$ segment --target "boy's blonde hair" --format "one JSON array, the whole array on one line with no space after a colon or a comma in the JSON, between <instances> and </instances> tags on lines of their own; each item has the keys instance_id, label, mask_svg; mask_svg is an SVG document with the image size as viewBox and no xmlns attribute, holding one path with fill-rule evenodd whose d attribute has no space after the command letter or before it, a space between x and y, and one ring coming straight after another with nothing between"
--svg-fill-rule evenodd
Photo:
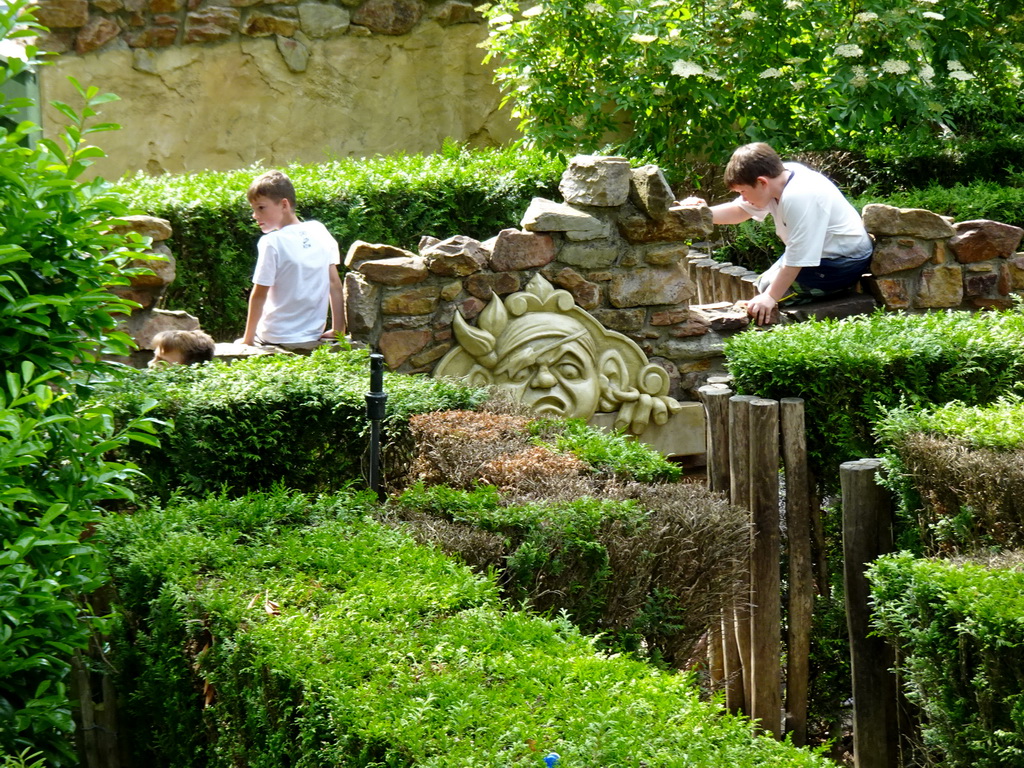
<instances>
[{"instance_id":1,"label":"boy's blonde hair","mask_svg":"<svg viewBox=\"0 0 1024 768\"><path fill-rule=\"evenodd\" d=\"M247 191L247 198L250 203L254 202L258 197L266 197L277 203L285 199L289 201L293 210L296 204L296 193L290 178L282 172L277 170L273 170L265 173L253 180Z\"/></svg>"},{"instance_id":2,"label":"boy's blonde hair","mask_svg":"<svg viewBox=\"0 0 1024 768\"><path fill-rule=\"evenodd\" d=\"M209 361L213 359L215 348L215 341L206 333L199 330L167 330L158 333L153 337L152 344L154 350L158 350L163 353L170 352L181 352L183 364L189 365Z\"/></svg>"},{"instance_id":3,"label":"boy's blonde hair","mask_svg":"<svg viewBox=\"0 0 1024 768\"><path fill-rule=\"evenodd\" d=\"M754 186L758 177L774 178L782 174L785 170L782 160L772 147L765 143L759 142L745 145L736 149L729 160L724 173L724 181L727 187L731 188L737 185Z\"/></svg>"}]
</instances>

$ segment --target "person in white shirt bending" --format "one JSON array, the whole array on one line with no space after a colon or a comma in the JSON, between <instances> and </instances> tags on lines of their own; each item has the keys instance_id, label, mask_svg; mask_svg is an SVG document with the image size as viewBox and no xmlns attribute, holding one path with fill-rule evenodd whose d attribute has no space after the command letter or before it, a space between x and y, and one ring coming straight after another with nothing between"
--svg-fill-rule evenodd
<instances>
[{"instance_id":1,"label":"person in white shirt bending","mask_svg":"<svg viewBox=\"0 0 1024 768\"><path fill-rule=\"evenodd\" d=\"M752 218L761 221L770 213L777 234L786 246L780 259L757 280L759 294L747 303L747 313L759 324L768 322L777 306L788 299L837 293L852 287L869 268L873 244L857 211L830 180L821 174L799 163L783 162L773 148L764 143L752 143L736 149L725 169L724 180L727 186L740 195L734 201L711 206L715 224L738 224ZM682 205L705 202L699 198L692 197L682 201Z\"/></svg>"}]
</instances>

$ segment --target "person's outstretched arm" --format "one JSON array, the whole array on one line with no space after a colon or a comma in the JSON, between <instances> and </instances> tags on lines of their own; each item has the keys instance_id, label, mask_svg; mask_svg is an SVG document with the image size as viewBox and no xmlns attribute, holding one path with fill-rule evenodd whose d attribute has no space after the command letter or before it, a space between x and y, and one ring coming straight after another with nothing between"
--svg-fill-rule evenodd
<instances>
[{"instance_id":1,"label":"person's outstretched arm","mask_svg":"<svg viewBox=\"0 0 1024 768\"><path fill-rule=\"evenodd\" d=\"M710 206L714 224L739 224L752 218L751 214L735 201ZM704 199L697 197L689 197L676 203L677 206L707 204Z\"/></svg>"},{"instance_id":2,"label":"person's outstretched arm","mask_svg":"<svg viewBox=\"0 0 1024 768\"><path fill-rule=\"evenodd\" d=\"M343 288L338 271L337 265L331 263L328 267L329 273L329 287L331 322L331 328L322 334L322 338L335 338L340 335L344 336L346 329L346 318Z\"/></svg>"},{"instance_id":3,"label":"person's outstretched arm","mask_svg":"<svg viewBox=\"0 0 1024 768\"><path fill-rule=\"evenodd\" d=\"M255 343L256 328L263 312L270 286L266 286L257 284L253 284L249 299L246 326L245 331L242 337L236 340L236 343L251 345Z\"/></svg>"}]
</instances>

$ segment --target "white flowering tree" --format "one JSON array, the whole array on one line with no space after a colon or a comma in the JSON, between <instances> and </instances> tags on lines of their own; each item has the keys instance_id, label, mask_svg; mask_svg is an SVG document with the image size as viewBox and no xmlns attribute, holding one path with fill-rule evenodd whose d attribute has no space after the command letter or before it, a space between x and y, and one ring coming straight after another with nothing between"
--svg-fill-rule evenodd
<instances>
[{"instance_id":1,"label":"white flowering tree","mask_svg":"<svg viewBox=\"0 0 1024 768\"><path fill-rule=\"evenodd\" d=\"M487 9L491 30L486 46L497 64L497 76L529 142L557 151L595 150L610 142L629 154L678 163L688 159L722 160L737 145L753 140L826 145L840 138L935 132L952 126L950 104L966 95L993 103L1020 104L1024 20L1018 0L747 0L499 0Z\"/></svg>"}]
</instances>

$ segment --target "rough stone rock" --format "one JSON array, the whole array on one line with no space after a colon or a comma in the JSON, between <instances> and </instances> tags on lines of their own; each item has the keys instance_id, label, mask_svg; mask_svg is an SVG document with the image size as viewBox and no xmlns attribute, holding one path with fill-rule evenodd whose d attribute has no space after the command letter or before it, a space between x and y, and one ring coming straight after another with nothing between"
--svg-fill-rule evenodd
<instances>
[{"instance_id":1,"label":"rough stone rock","mask_svg":"<svg viewBox=\"0 0 1024 768\"><path fill-rule=\"evenodd\" d=\"M589 155L578 155L571 160L559 183L559 190L566 203L602 207L617 207L625 203L629 196L631 173L629 162L626 158Z\"/></svg>"},{"instance_id":2,"label":"rough stone rock","mask_svg":"<svg viewBox=\"0 0 1024 768\"><path fill-rule=\"evenodd\" d=\"M890 237L905 236L918 237L924 239L942 239L951 237L956 233L947 219L933 212L921 209L900 208L882 204L868 204L863 208L862 217L865 227L870 234Z\"/></svg>"},{"instance_id":3,"label":"rough stone rock","mask_svg":"<svg viewBox=\"0 0 1024 768\"><path fill-rule=\"evenodd\" d=\"M429 271L435 274L451 277L462 277L479 271L486 266L488 259L487 253L480 242L467 236L457 235L420 250Z\"/></svg>"},{"instance_id":4,"label":"rough stone rock","mask_svg":"<svg viewBox=\"0 0 1024 768\"><path fill-rule=\"evenodd\" d=\"M352 14L352 23L363 26L379 34L390 35L400 35L408 33L419 22L424 10L423 5L417 0L367 0Z\"/></svg>"},{"instance_id":5,"label":"rough stone rock","mask_svg":"<svg viewBox=\"0 0 1024 768\"><path fill-rule=\"evenodd\" d=\"M964 295L968 297L986 297L996 293L998 285L999 277L998 273L994 272L982 272L984 273L965 274L963 280Z\"/></svg>"},{"instance_id":6,"label":"rough stone rock","mask_svg":"<svg viewBox=\"0 0 1024 768\"><path fill-rule=\"evenodd\" d=\"M467 320L471 320L477 317L486 305L481 299L474 297L470 297L461 303L459 307L460 314Z\"/></svg>"},{"instance_id":7,"label":"rough stone rock","mask_svg":"<svg viewBox=\"0 0 1024 768\"><path fill-rule=\"evenodd\" d=\"M217 7L211 7L187 14L186 18L185 37L185 43L193 43L214 42L230 38L238 28L240 20L240 12L237 8Z\"/></svg>"},{"instance_id":8,"label":"rough stone rock","mask_svg":"<svg viewBox=\"0 0 1024 768\"><path fill-rule=\"evenodd\" d=\"M635 332L643 329L646 313L644 309L596 309L591 312L592 316L606 328L622 332Z\"/></svg>"},{"instance_id":9,"label":"rough stone rock","mask_svg":"<svg viewBox=\"0 0 1024 768\"><path fill-rule=\"evenodd\" d=\"M463 290L463 286L461 280L455 280L442 287L439 295L442 301L452 301L458 297Z\"/></svg>"},{"instance_id":10,"label":"rough stone rock","mask_svg":"<svg viewBox=\"0 0 1024 768\"><path fill-rule=\"evenodd\" d=\"M328 38L343 34L348 30L351 20L350 13L346 8L314 2L301 3L298 7L300 25L303 32L313 38Z\"/></svg>"},{"instance_id":11,"label":"rough stone rock","mask_svg":"<svg viewBox=\"0 0 1024 768\"><path fill-rule=\"evenodd\" d=\"M689 246L682 243L665 245L656 245L645 248L643 252L644 261L648 264L656 266L664 266L678 263L688 255L689 251Z\"/></svg>"},{"instance_id":12,"label":"rough stone rock","mask_svg":"<svg viewBox=\"0 0 1024 768\"><path fill-rule=\"evenodd\" d=\"M424 349L431 339L430 330L398 330L382 333L378 343L378 347L383 356L388 369L395 370L411 357Z\"/></svg>"},{"instance_id":13,"label":"rough stone rock","mask_svg":"<svg viewBox=\"0 0 1024 768\"><path fill-rule=\"evenodd\" d=\"M148 74L158 74L159 70L157 59L157 54L150 50L140 48L132 50L132 68L140 72L144 72Z\"/></svg>"},{"instance_id":14,"label":"rough stone rock","mask_svg":"<svg viewBox=\"0 0 1024 768\"><path fill-rule=\"evenodd\" d=\"M365 261L358 264L357 271L364 275L372 282L392 286L407 285L422 282L428 276L428 272L425 260L418 256L407 256Z\"/></svg>"},{"instance_id":15,"label":"rough stone rock","mask_svg":"<svg viewBox=\"0 0 1024 768\"><path fill-rule=\"evenodd\" d=\"M93 17L79 32L76 38L75 47L76 53L83 54L98 50L112 40L116 39L121 31L119 25L112 20L100 17Z\"/></svg>"},{"instance_id":16,"label":"rough stone rock","mask_svg":"<svg viewBox=\"0 0 1024 768\"><path fill-rule=\"evenodd\" d=\"M1018 254L1008 259L1007 264L1010 288L1011 291L1024 292L1024 254Z\"/></svg>"},{"instance_id":17,"label":"rough stone rock","mask_svg":"<svg viewBox=\"0 0 1024 768\"><path fill-rule=\"evenodd\" d=\"M702 336L708 333L711 329L711 321L702 319L694 316L672 328L669 334L674 338L685 338Z\"/></svg>"},{"instance_id":18,"label":"rough stone rock","mask_svg":"<svg viewBox=\"0 0 1024 768\"><path fill-rule=\"evenodd\" d=\"M986 220L974 220L957 223L954 227L956 233L949 241L949 246L959 263L973 263L996 258L1007 258L1014 254L1024 235L1024 229L1004 223Z\"/></svg>"},{"instance_id":19,"label":"rough stone rock","mask_svg":"<svg viewBox=\"0 0 1024 768\"><path fill-rule=\"evenodd\" d=\"M356 269L363 261L396 258L416 258L415 254L398 247L385 244L371 244L357 239L350 246L344 259L344 266L350 270Z\"/></svg>"},{"instance_id":20,"label":"rough stone rock","mask_svg":"<svg viewBox=\"0 0 1024 768\"><path fill-rule=\"evenodd\" d=\"M132 215L119 218L125 223L116 225L111 228L114 233L123 234L130 232L135 232L151 238L153 242L160 242L169 239L173 232L170 224L166 219L144 215Z\"/></svg>"},{"instance_id":21,"label":"rough stone rock","mask_svg":"<svg viewBox=\"0 0 1024 768\"><path fill-rule=\"evenodd\" d=\"M142 267L149 270L152 274L132 275L131 280L131 287L136 288L145 288L157 293L161 292L163 288L173 283L176 277L176 260L169 248L163 245L159 245L151 252L164 258L158 259L131 259L130 267Z\"/></svg>"},{"instance_id":22,"label":"rough stone rock","mask_svg":"<svg viewBox=\"0 0 1024 768\"><path fill-rule=\"evenodd\" d=\"M32 6L36 21L48 28L72 28L84 26L88 21L88 0L40 0Z\"/></svg>"},{"instance_id":23,"label":"rough stone rock","mask_svg":"<svg viewBox=\"0 0 1024 768\"><path fill-rule=\"evenodd\" d=\"M650 318L649 324L656 327L674 325L679 323L688 321L691 316L691 312L689 308L685 307L679 307L671 309L652 312Z\"/></svg>"},{"instance_id":24,"label":"rough stone rock","mask_svg":"<svg viewBox=\"0 0 1024 768\"><path fill-rule=\"evenodd\" d=\"M125 300L134 302L139 305L139 309L135 310L136 314L141 314L140 310L144 310L150 308L156 303L157 295L151 290L144 288L136 289L130 286L111 286L108 290L113 294Z\"/></svg>"},{"instance_id":25,"label":"rough stone rock","mask_svg":"<svg viewBox=\"0 0 1024 768\"><path fill-rule=\"evenodd\" d=\"M931 258L931 253L926 244L917 239L909 237L888 237L879 239L876 245L872 256L870 270L873 275L884 275L919 267Z\"/></svg>"},{"instance_id":26,"label":"rough stone rock","mask_svg":"<svg viewBox=\"0 0 1024 768\"><path fill-rule=\"evenodd\" d=\"M372 284L362 275L357 272L348 272L345 277L346 318L349 332L356 335L365 335L372 332L379 316L379 300L381 289L380 285Z\"/></svg>"},{"instance_id":27,"label":"rough stone rock","mask_svg":"<svg viewBox=\"0 0 1024 768\"><path fill-rule=\"evenodd\" d=\"M381 330L383 331L420 329L429 328L433 320L438 320L438 315L422 315L418 316L387 316L382 318ZM447 322L452 321L449 317Z\"/></svg>"},{"instance_id":28,"label":"rough stone rock","mask_svg":"<svg viewBox=\"0 0 1024 768\"><path fill-rule=\"evenodd\" d=\"M177 27L151 27L125 36L125 40L130 48L163 48L171 46L176 42L178 31Z\"/></svg>"},{"instance_id":29,"label":"rough stone rock","mask_svg":"<svg viewBox=\"0 0 1024 768\"><path fill-rule=\"evenodd\" d=\"M645 165L631 170L631 181L629 199L635 207L655 221L662 221L669 216L669 207L675 203L674 195L661 169L656 165Z\"/></svg>"},{"instance_id":30,"label":"rough stone rock","mask_svg":"<svg viewBox=\"0 0 1024 768\"><path fill-rule=\"evenodd\" d=\"M623 237L631 243L644 243L678 241L702 239L710 235L713 229L712 213L709 207L705 205L683 207L678 210L669 211L664 219L660 221L652 220L632 205L625 205L621 210L618 222L618 228Z\"/></svg>"},{"instance_id":31,"label":"rough stone rock","mask_svg":"<svg viewBox=\"0 0 1024 768\"><path fill-rule=\"evenodd\" d=\"M440 25L444 27L462 23L479 23L483 21L483 15L477 11L472 3L464 2L457 0L445 0L431 11L430 17Z\"/></svg>"},{"instance_id":32,"label":"rough stone rock","mask_svg":"<svg viewBox=\"0 0 1024 768\"><path fill-rule=\"evenodd\" d=\"M430 347L409 358L409 363L417 369L430 366L446 354L452 347L452 343L443 343Z\"/></svg>"},{"instance_id":33,"label":"rough stone rock","mask_svg":"<svg viewBox=\"0 0 1024 768\"><path fill-rule=\"evenodd\" d=\"M282 16L258 11L254 11L249 13L240 30L245 35L252 37L269 37L275 35L290 37L294 35L298 26L296 21Z\"/></svg>"},{"instance_id":34,"label":"rough stone rock","mask_svg":"<svg viewBox=\"0 0 1024 768\"><path fill-rule=\"evenodd\" d=\"M423 315L433 313L437 308L439 301L440 287L427 285L411 289L394 292L385 296L381 303L381 313L388 315Z\"/></svg>"},{"instance_id":35,"label":"rough stone rock","mask_svg":"<svg viewBox=\"0 0 1024 768\"><path fill-rule=\"evenodd\" d=\"M504 229L494 238L490 248L490 267L497 272L508 272L545 266L555 258L556 250L553 240L550 235L533 232L525 232L510 228Z\"/></svg>"},{"instance_id":36,"label":"rough stone rock","mask_svg":"<svg viewBox=\"0 0 1024 768\"><path fill-rule=\"evenodd\" d=\"M149 11L154 14L173 14L179 12L184 6L182 0L150 0L149 5Z\"/></svg>"},{"instance_id":37,"label":"rough stone rock","mask_svg":"<svg viewBox=\"0 0 1024 768\"><path fill-rule=\"evenodd\" d=\"M907 281L897 278L872 277L868 279L868 284L877 301L884 305L886 309L906 309L910 307L912 291L908 285Z\"/></svg>"},{"instance_id":38,"label":"rough stone rock","mask_svg":"<svg viewBox=\"0 0 1024 768\"><path fill-rule=\"evenodd\" d=\"M569 205L557 203L540 198L533 198L521 221L522 229L534 232L563 232L572 240L581 241L599 239L608 235L609 227L607 223L592 215Z\"/></svg>"},{"instance_id":39,"label":"rough stone rock","mask_svg":"<svg viewBox=\"0 0 1024 768\"><path fill-rule=\"evenodd\" d=\"M946 308L959 306L963 300L964 284L962 270L957 265L941 265L933 268L926 268L921 272L916 305L922 308Z\"/></svg>"},{"instance_id":40,"label":"rough stone rock","mask_svg":"<svg viewBox=\"0 0 1024 768\"><path fill-rule=\"evenodd\" d=\"M579 306L586 310L594 309L600 305L601 293L598 285L587 280L576 271L568 267L561 270L553 276L553 282L570 292Z\"/></svg>"},{"instance_id":41,"label":"rough stone rock","mask_svg":"<svg viewBox=\"0 0 1024 768\"><path fill-rule=\"evenodd\" d=\"M73 49L76 35L76 30L52 30L41 35L36 39L35 44L40 51L58 54L65 53Z\"/></svg>"},{"instance_id":42,"label":"rough stone rock","mask_svg":"<svg viewBox=\"0 0 1024 768\"><path fill-rule=\"evenodd\" d=\"M603 240L578 243L565 243L558 252L558 261L573 266L589 269L602 269L614 265L619 257L620 251L619 243L612 241Z\"/></svg>"},{"instance_id":43,"label":"rough stone rock","mask_svg":"<svg viewBox=\"0 0 1024 768\"><path fill-rule=\"evenodd\" d=\"M287 37L280 35L276 35L276 45L289 70L295 73L305 72L308 67L311 51L307 44L308 38L304 40L300 38L301 33L297 29L293 37Z\"/></svg>"},{"instance_id":44,"label":"rough stone rock","mask_svg":"<svg viewBox=\"0 0 1024 768\"><path fill-rule=\"evenodd\" d=\"M608 294L609 303L614 307L621 308L643 306L679 304L689 300L693 295L692 286L684 270L678 267L667 268L642 268L615 275L609 285Z\"/></svg>"},{"instance_id":45,"label":"rough stone rock","mask_svg":"<svg viewBox=\"0 0 1024 768\"><path fill-rule=\"evenodd\" d=\"M442 241L438 238L424 234L420 239L418 245L418 251L422 254L423 250Z\"/></svg>"},{"instance_id":46,"label":"rough stone rock","mask_svg":"<svg viewBox=\"0 0 1024 768\"><path fill-rule=\"evenodd\" d=\"M128 331L142 349L152 349L152 339L159 333L166 330L200 330L200 324L197 318L183 311L170 311L157 309L149 312L132 315L127 322Z\"/></svg>"},{"instance_id":47,"label":"rough stone rock","mask_svg":"<svg viewBox=\"0 0 1024 768\"><path fill-rule=\"evenodd\" d=\"M490 300L493 294L506 295L521 289L521 279L517 274L506 272L494 274L479 273L468 276L464 283L465 290L473 296L483 300Z\"/></svg>"},{"instance_id":48,"label":"rough stone rock","mask_svg":"<svg viewBox=\"0 0 1024 768\"><path fill-rule=\"evenodd\" d=\"M124 8L124 3L120 0L94 0L92 5L97 9L107 13L114 13Z\"/></svg>"}]
</instances>

